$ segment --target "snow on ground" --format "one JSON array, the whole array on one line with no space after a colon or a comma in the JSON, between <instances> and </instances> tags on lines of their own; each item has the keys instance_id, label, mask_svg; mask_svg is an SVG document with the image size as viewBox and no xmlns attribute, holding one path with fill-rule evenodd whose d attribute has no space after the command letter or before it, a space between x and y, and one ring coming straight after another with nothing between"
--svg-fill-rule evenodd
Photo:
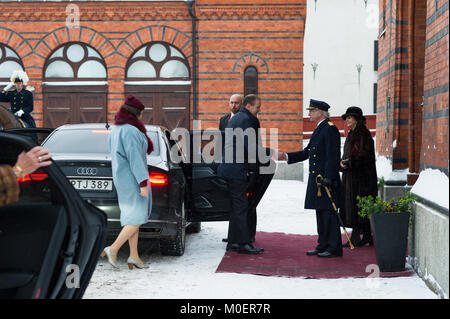
<instances>
[{"instance_id":1,"label":"snow on ground","mask_svg":"<svg viewBox=\"0 0 450 319\"><path fill-rule=\"evenodd\" d=\"M139 244L142 259L150 264L150 269L129 271L125 262L128 255L128 246L124 246L119 254L120 270L113 270L105 260L100 261L83 298L109 298L216 299L240 298L249 299L336 299L368 299L372 298L379 299L434 299L438 296L432 292L418 276L393 278L308 279L225 273L214 273L225 252L225 244L220 240L227 235L227 222L202 223L201 233L187 235L185 255L178 257L160 256L156 241L141 239ZM258 231L291 233L292 234L316 234L316 221L314 211L303 209L306 184L298 181L289 181L273 180L258 208Z\"/></svg>"}]
</instances>

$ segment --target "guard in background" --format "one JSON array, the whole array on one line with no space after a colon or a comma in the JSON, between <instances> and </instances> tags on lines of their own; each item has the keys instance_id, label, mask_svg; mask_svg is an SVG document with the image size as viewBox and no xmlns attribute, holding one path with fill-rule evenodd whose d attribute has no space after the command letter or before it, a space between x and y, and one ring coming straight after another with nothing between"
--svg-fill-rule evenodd
<instances>
[{"instance_id":1,"label":"guard in background","mask_svg":"<svg viewBox=\"0 0 450 319\"><path fill-rule=\"evenodd\" d=\"M0 102L9 102L11 106L11 111L17 118L21 120L25 123L26 127L32 128L36 127L35 121L31 115L34 107L33 99L33 95L30 88L26 87L29 80L27 74L23 71L14 71L11 77L11 83L4 88L0 94Z\"/></svg>"},{"instance_id":2,"label":"guard in background","mask_svg":"<svg viewBox=\"0 0 450 319\"><path fill-rule=\"evenodd\" d=\"M219 125L219 129L220 131L224 131L229 121L239 110L242 105L243 101L243 100L242 96L238 94L235 94L231 96L229 101L230 113L225 115L224 116L220 118Z\"/></svg>"},{"instance_id":3,"label":"guard in background","mask_svg":"<svg viewBox=\"0 0 450 319\"><path fill-rule=\"evenodd\" d=\"M308 145L304 150L287 154L283 153L280 159L286 158L289 164L303 161L309 158L309 175L304 209L316 209L318 237L318 244L315 249L307 252L308 256L316 255L319 257L337 257L342 256L342 242L340 230L339 218L332 206L330 198L325 195L324 187L321 187L322 196L318 196L318 190L316 179L317 175L322 175L323 179L322 185L328 187L331 191L332 198L337 207L342 207L343 200L342 185L339 174L340 156L340 135L339 131L336 127L329 119L329 115L328 110L330 107L326 102L311 99L308 107L310 119L317 124Z\"/></svg>"}]
</instances>

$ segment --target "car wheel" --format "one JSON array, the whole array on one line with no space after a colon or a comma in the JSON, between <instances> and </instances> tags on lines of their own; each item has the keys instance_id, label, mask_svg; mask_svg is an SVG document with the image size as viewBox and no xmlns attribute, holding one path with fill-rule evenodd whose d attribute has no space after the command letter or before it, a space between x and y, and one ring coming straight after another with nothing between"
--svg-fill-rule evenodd
<instances>
[{"instance_id":1,"label":"car wheel","mask_svg":"<svg viewBox=\"0 0 450 319\"><path fill-rule=\"evenodd\" d=\"M181 221L177 223L176 228L177 226L176 234L174 238L160 238L160 250L162 255L169 256L183 256L185 248L186 230L185 211L184 200L181 205Z\"/></svg>"},{"instance_id":2,"label":"car wheel","mask_svg":"<svg viewBox=\"0 0 450 319\"><path fill-rule=\"evenodd\" d=\"M189 224L189 225L186 229L187 232L190 233L199 233L201 230L201 222L193 222Z\"/></svg>"}]
</instances>

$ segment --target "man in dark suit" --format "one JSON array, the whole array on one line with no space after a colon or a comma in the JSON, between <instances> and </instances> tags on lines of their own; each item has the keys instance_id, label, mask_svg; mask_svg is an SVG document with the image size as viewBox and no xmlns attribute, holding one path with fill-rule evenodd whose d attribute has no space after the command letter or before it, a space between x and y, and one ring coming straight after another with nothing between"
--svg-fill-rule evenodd
<instances>
[{"instance_id":1,"label":"man in dark suit","mask_svg":"<svg viewBox=\"0 0 450 319\"><path fill-rule=\"evenodd\" d=\"M219 131L224 131L229 121L239 110L242 105L243 100L241 95L237 94L235 94L230 97L229 104L230 110L230 114L226 114L226 115L220 118L219 127Z\"/></svg>"},{"instance_id":2,"label":"man in dark suit","mask_svg":"<svg viewBox=\"0 0 450 319\"><path fill-rule=\"evenodd\" d=\"M249 170L249 189L253 189L255 185L260 185L255 194L252 193L249 197L248 224L250 236L250 243L254 243L255 239L257 220L256 205L261 199L271 181L273 174L267 174L261 175L255 170ZM230 113L220 118L219 128L223 133L227 125L229 121L234 115L238 113L241 106L242 106L243 102L242 96L238 94L235 94L231 96L229 101ZM225 145L225 135L223 134L222 145ZM223 238L222 241L224 242L228 242L228 238ZM259 129L259 122L257 126Z\"/></svg>"},{"instance_id":3,"label":"man in dark suit","mask_svg":"<svg viewBox=\"0 0 450 319\"><path fill-rule=\"evenodd\" d=\"M229 224L227 251L236 250L240 253L251 254L258 254L264 251L262 248L255 248L252 244L252 237L256 231L256 215L249 220L249 209L253 211L253 207L249 207L249 200L247 196L247 192L250 184L251 175L255 172L255 167L258 167L259 159L257 154L265 154L270 156L271 151L262 147L260 141L259 131L260 125L257 115L261 107L261 100L258 96L251 94L244 98L243 105L240 109L232 118L229 122L225 130L226 134L224 151L222 163L218 166L217 175L227 180L231 197L232 205L232 211Z\"/></svg>"},{"instance_id":4,"label":"man in dark suit","mask_svg":"<svg viewBox=\"0 0 450 319\"><path fill-rule=\"evenodd\" d=\"M338 208L342 206L343 200L342 185L339 174L340 152L340 135L339 131L336 127L328 118L329 117L328 110L330 106L324 102L311 99L310 104L308 108L311 121L318 123L311 137L308 145L304 150L290 153L279 152L278 159L287 159L288 164L304 161L309 158L309 175L305 203L305 209L316 209L317 228L319 237L318 244L315 249L307 252L308 256L316 255L319 257L338 257L342 256L342 244L339 221L337 213L333 209L331 202L325 191L324 187L321 187L321 196L318 196L318 189L316 181L316 177L320 174L323 178L322 186L326 186L330 189L332 198Z\"/></svg>"}]
</instances>

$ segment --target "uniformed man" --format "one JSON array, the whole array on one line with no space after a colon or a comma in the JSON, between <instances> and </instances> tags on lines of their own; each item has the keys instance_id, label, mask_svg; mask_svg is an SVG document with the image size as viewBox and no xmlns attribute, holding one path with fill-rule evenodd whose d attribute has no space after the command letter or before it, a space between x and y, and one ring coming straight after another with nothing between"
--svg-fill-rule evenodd
<instances>
[{"instance_id":1,"label":"uniformed man","mask_svg":"<svg viewBox=\"0 0 450 319\"><path fill-rule=\"evenodd\" d=\"M340 135L339 131L336 127L329 119L329 115L328 110L330 106L326 102L311 99L308 107L310 119L317 124L307 147L301 151L289 153L279 152L278 159L287 159L288 164L304 161L309 158L309 174L305 204L305 209L316 209L317 229L319 237L317 246L306 253L309 256L317 255L319 257L337 257L342 256L342 243L339 220L337 215L332 206L330 198L326 194L324 187L321 187L321 196L319 196L316 178L320 174L323 178L322 186L326 186L330 189L332 198L338 208L342 206L342 186L339 174L340 152Z\"/></svg>"},{"instance_id":2,"label":"uniformed man","mask_svg":"<svg viewBox=\"0 0 450 319\"><path fill-rule=\"evenodd\" d=\"M31 113L33 110L33 95L30 90L26 89L26 85L28 81L28 77L25 72L21 71L14 71L11 80L13 82L6 86L0 94L0 102L10 102L11 108L11 112L18 118L24 122L25 122L26 127L36 128L36 125ZM10 88L15 87L12 89Z\"/></svg>"}]
</instances>

